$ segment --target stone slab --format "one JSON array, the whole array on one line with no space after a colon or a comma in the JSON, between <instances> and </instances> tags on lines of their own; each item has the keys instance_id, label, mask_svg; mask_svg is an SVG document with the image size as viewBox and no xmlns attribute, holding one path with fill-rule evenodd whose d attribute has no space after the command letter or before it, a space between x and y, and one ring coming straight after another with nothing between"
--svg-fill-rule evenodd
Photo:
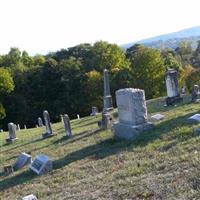
<instances>
[{"instance_id":1,"label":"stone slab","mask_svg":"<svg viewBox=\"0 0 200 200\"><path fill-rule=\"evenodd\" d=\"M188 122L191 123L200 123L200 114L196 114L188 118Z\"/></svg>"},{"instance_id":2,"label":"stone slab","mask_svg":"<svg viewBox=\"0 0 200 200\"><path fill-rule=\"evenodd\" d=\"M26 165L31 164L32 160L31 157L32 156L24 152L20 154L17 159L15 164L13 166L14 170L17 170L22 168Z\"/></svg>"},{"instance_id":3,"label":"stone slab","mask_svg":"<svg viewBox=\"0 0 200 200\"><path fill-rule=\"evenodd\" d=\"M24 197L23 196L22 200L37 200L36 196L32 194L29 195Z\"/></svg>"},{"instance_id":4,"label":"stone slab","mask_svg":"<svg viewBox=\"0 0 200 200\"><path fill-rule=\"evenodd\" d=\"M54 136L58 134L54 133L50 134L48 133L43 133L42 136L43 139L46 139Z\"/></svg>"},{"instance_id":5,"label":"stone slab","mask_svg":"<svg viewBox=\"0 0 200 200\"><path fill-rule=\"evenodd\" d=\"M151 119L158 121L164 119L165 116L161 114L157 113L159 114L156 114L152 116L151 115Z\"/></svg>"},{"instance_id":6,"label":"stone slab","mask_svg":"<svg viewBox=\"0 0 200 200\"><path fill-rule=\"evenodd\" d=\"M129 125L118 122L117 122L113 124L114 132L116 138L122 138L126 140L134 139L141 133L148 130L152 129L155 126L152 123L148 122L143 124L137 125Z\"/></svg>"}]
</instances>

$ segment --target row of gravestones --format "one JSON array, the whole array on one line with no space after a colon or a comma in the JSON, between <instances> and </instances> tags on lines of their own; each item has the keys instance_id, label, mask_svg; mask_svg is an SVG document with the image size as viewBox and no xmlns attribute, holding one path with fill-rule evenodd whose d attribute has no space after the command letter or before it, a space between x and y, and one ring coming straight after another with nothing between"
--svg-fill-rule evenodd
<instances>
[{"instance_id":1,"label":"row of gravestones","mask_svg":"<svg viewBox=\"0 0 200 200\"><path fill-rule=\"evenodd\" d=\"M55 133L53 132L50 120L50 117L48 111L45 110L43 113L44 120L46 129L46 132L42 134L43 139L51 137L55 135ZM13 123L8 123L8 128L9 136L6 140L7 144L11 143L17 139L16 134L16 125ZM63 114L65 115L62 115L62 120L64 124L65 132L65 137L71 137L72 135L71 127L70 124L70 120L67 114ZM41 118L38 118L38 124L39 126L43 126L43 123Z\"/></svg>"}]
</instances>

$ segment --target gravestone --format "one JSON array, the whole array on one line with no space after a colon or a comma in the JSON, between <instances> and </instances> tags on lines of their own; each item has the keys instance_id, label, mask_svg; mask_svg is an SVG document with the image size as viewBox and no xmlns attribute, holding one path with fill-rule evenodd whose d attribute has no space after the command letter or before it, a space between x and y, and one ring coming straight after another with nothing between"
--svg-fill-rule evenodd
<instances>
[{"instance_id":1,"label":"gravestone","mask_svg":"<svg viewBox=\"0 0 200 200\"><path fill-rule=\"evenodd\" d=\"M27 129L26 125L24 125L24 129Z\"/></svg>"},{"instance_id":2,"label":"gravestone","mask_svg":"<svg viewBox=\"0 0 200 200\"><path fill-rule=\"evenodd\" d=\"M9 136L6 140L7 143L11 143L17 139L16 136L16 125L13 123L8 123L8 128Z\"/></svg>"},{"instance_id":3,"label":"gravestone","mask_svg":"<svg viewBox=\"0 0 200 200\"><path fill-rule=\"evenodd\" d=\"M199 87L198 85L194 85L193 88L191 95L191 102L194 103L199 102L200 101L199 94L200 94Z\"/></svg>"},{"instance_id":4,"label":"gravestone","mask_svg":"<svg viewBox=\"0 0 200 200\"><path fill-rule=\"evenodd\" d=\"M116 99L118 111L119 121L113 124L114 132L115 136L119 138L129 139L133 139L139 134L146 130L153 128L153 124L147 121L147 111L145 97L144 90L129 88L125 88L127 89L121 89L116 91Z\"/></svg>"},{"instance_id":5,"label":"gravestone","mask_svg":"<svg viewBox=\"0 0 200 200\"><path fill-rule=\"evenodd\" d=\"M41 175L47 172L52 170L53 166L53 162L52 161L48 156L41 154L39 156L38 154L32 163L29 168L38 175Z\"/></svg>"},{"instance_id":6,"label":"gravestone","mask_svg":"<svg viewBox=\"0 0 200 200\"><path fill-rule=\"evenodd\" d=\"M43 123L42 119L39 117L38 118L38 125L39 127L43 127L44 126Z\"/></svg>"},{"instance_id":7,"label":"gravestone","mask_svg":"<svg viewBox=\"0 0 200 200\"><path fill-rule=\"evenodd\" d=\"M31 155L28 154L24 152L20 154L17 159L15 164L13 165L13 169L16 170L20 169L26 165L31 163L32 159L31 161Z\"/></svg>"},{"instance_id":8,"label":"gravestone","mask_svg":"<svg viewBox=\"0 0 200 200\"><path fill-rule=\"evenodd\" d=\"M51 137L55 135L55 133L53 133L50 121L50 117L48 111L45 110L43 113L43 115L45 123L46 132L42 134L43 139L45 139Z\"/></svg>"},{"instance_id":9,"label":"gravestone","mask_svg":"<svg viewBox=\"0 0 200 200\"><path fill-rule=\"evenodd\" d=\"M80 116L81 115L77 114L77 119L80 120Z\"/></svg>"},{"instance_id":10,"label":"gravestone","mask_svg":"<svg viewBox=\"0 0 200 200\"><path fill-rule=\"evenodd\" d=\"M102 112L102 120L98 122L99 129L100 128L103 130L107 129L112 127L112 117L110 113L108 112Z\"/></svg>"},{"instance_id":11,"label":"gravestone","mask_svg":"<svg viewBox=\"0 0 200 200\"><path fill-rule=\"evenodd\" d=\"M70 120L67 114L66 114L62 115L62 116L65 129L65 136L67 137L71 137L72 135L71 127L70 124Z\"/></svg>"},{"instance_id":12,"label":"gravestone","mask_svg":"<svg viewBox=\"0 0 200 200\"><path fill-rule=\"evenodd\" d=\"M17 125L17 129L19 132L20 128L20 125L18 123Z\"/></svg>"},{"instance_id":13,"label":"gravestone","mask_svg":"<svg viewBox=\"0 0 200 200\"><path fill-rule=\"evenodd\" d=\"M90 116L96 116L98 114L98 110L97 107L93 106L92 108L92 112L91 112Z\"/></svg>"},{"instance_id":14,"label":"gravestone","mask_svg":"<svg viewBox=\"0 0 200 200\"><path fill-rule=\"evenodd\" d=\"M177 77L178 75L176 70L172 69L168 69L165 75L165 80L166 84L167 92L166 104L168 105L172 105L177 102L178 102L182 99L179 92L178 85L178 77Z\"/></svg>"},{"instance_id":15,"label":"gravestone","mask_svg":"<svg viewBox=\"0 0 200 200\"><path fill-rule=\"evenodd\" d=\"M14 172L13 167L12 165L7 165L5 166L4 167L4 173L6 176Z\"/></svg>"},{"instance_id":16,"label":"gravestone","mask_svg":"<svg viewBox=\"0 0 200 200\"><path fill-rule=\"evenodd\" d=\"M200 121L200 114L194 114L196 115L192 115L192 116L188 118L188 122L191 123L199 123Z\"/></svg>"},{"instance_id":17,"label":"gravestone","mask_svg":"<svg viewBox=\"0 0 200 200\"><path fill-rule=\"evenodd\" d=\"M29 195L28 195L22 198L22 200L37 200L36 196L32 194L31 194Z\"/></svg>"},{"instance_id":18,"label":"gravestone","mask_svg":"<svg viewBox=\"0 0 200 200\"><path fill-rule=\"evenodd\" d=\"M112 97L110 93L110 89L109 78L109 71L106 69L104 69L104 95L103 99L104 103L103 112L107 112L113 109L112 101Z\"/></svg>"},{"instance_id":19,"label":"gravestone","mask_svg":"<svg viewBox=\"0 0 200 200\"><path fill-rule=\"evenodd\" d=\"M158 121L164 119L164 115L157 113L159 114L156 114L152 116L151 115L151 119Z\"/></svg>"}]
</instances>

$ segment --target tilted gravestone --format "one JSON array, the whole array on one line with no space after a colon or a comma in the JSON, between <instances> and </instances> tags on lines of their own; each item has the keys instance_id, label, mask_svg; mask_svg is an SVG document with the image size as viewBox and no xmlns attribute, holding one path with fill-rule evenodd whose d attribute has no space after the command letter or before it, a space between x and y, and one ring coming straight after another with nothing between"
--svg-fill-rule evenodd
<instances>
[{"instance_id":1,"label":"tilted gravestone","mask_svg":"<svg viewBox=\"0 0 200 200\"><path fill-rule=\"evenodd\" d=\"M166 104L168 105L172 105L177 102L178 102L182 99L179 92L178 83L178 77L177 77L178 75L176 70L172 69L168 69L165 75L165 80L166 84L167 92Z\"/></svg>"},{"instance_id":2,"label":"tilted gravestone","mask_svg":"<svg viewBox=\"0 0 200 200\"><path fill-rule=\"evenodd\" d=\"M44 126L43 123L42 119L39 117L38 118L38 125L39 127L43 127Z\"/></svg>"},{"instance_id":3,"label":"tilted gravestone","mask_svg":"<svg viewBox=\"0 0 200 200\"><path fill-rule=\"evenodd\" d=\"M98 114L98 110L97 107L93 106L92 108L92 112L91 112L90 116L96 116Z\"/></svg>"},{"instance_id":4,"label":"tilted gravestone","mask_svg":"<svg viewBox=\"0 0 200 200\"><path fill-rule=\"evenodd\" d=\"M8 128L9 136L6 140L7 143L11 143L17 139L16 134L16 125L13 123L8 123Z\"/></svg>"},{"instance_id":5,"label":"tilted gravestone","mask_svg":"<svg viewBox=\"0 0 200 200\"><path fill-rule=\"evenodd\" d=\"M67 137L71 137L72 135L71 127L70 122L70 120L67 114L63 114L65 115L62 115L63 120L62 120L64 124L65 132L65 136Z\"/></svg>"},{"instance_id":6,"label":"tilted gravestone","mask_svg":"<svg viewBox=\"0 0 200 200\"><path fill-rule=\"evenodd\" d=\"M113 127L114 129L114 133L116 137L127 139L132 139L134 138L143 131L151 129L153 126L153 124L148 122L147 119L147 110L146 106L145 95L143 90L130 88L125 88L127 89L121 89L116 91L116 99L118 110L119 122L115 123L114 123Z\"/></svg>"},{"instance_id":7,"label":"tilted gravestone","mask_svg":"<svg viewBox=\"0 0 200 200\"><path fill-rule=\"evenodd\" d=\"M52 161L48 156L41 154L39 156L38 154L32 163L29 168L38 175L41 175L47 172L52 170L53 166L53 162Z\"/></svg>"},{"instance_id":8,"label":"tilted gravestone","mask_svg":"<svg viewBox=\"0 0 200 200\"><path fill-rule=\"evenodd\" d=\"M107 112L113 109L112 101L112 97L110 91L109 76L109 71L106 69L104 69L104 95L103 99L104 103L103 112Z\"/></svg>"},{"instance_id":9,"label":"tilted gravestone","mask_svg":"<svg viewBox=\"0 0 200 200\"><path fill-rule=\"evenodd\" d=\"M16 170L20 169L26 165L30 164L32 160L31 159L31 155L28 154L24 152L22 153L21 153L17 159L15 164L13 165L13 169Z\"/></svg>"},{"instance_id":10,"label":"tilted gravestone","mask_svg":"<svg viewBox=\"0 0 200 200\"><path fill-rule=\"evenodd\" d=\"M22 198L22 200L37 200L36 196L32 194L31 194L29 195L28 195Z\"/></svg>"},{"instance_id":11,"label":"tilted gravestone","mask_svg":"<svg viewBox=\"0 0 200 200\"><path fill-rule=\"evenodd\" d=\"M55 133L53 133L53 132L50 121L50 117L48 111L45 110L43 113L43 115L45 123L46 132L42 134L43 139L51 137L55 135Z\"/></svg>"}]
</instances>

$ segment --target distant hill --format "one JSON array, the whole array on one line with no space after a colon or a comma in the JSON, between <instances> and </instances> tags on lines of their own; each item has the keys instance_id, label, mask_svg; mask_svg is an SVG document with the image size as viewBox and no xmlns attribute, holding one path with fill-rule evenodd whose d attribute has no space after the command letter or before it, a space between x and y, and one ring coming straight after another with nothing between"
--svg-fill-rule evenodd
<instances>
[{"instance_id":1,"label":"distant hill","mask_svg":"<svg viewBox=\"0 0 200 200\"><path fill-rule=\"evenodd\" d=\"M122 45L123 46L121 47L126 49L135 44L135 43L144 44L144 45L149 47L162 49L165 48L170 48L174 49L183 41L187 41L191 42L193 47L195 48L198 40L200 40L200 26L196 26L198 27L194 27L186 29L180 31L162 35L146 39L130 43Z\"/></svg>"}]
</instances>

